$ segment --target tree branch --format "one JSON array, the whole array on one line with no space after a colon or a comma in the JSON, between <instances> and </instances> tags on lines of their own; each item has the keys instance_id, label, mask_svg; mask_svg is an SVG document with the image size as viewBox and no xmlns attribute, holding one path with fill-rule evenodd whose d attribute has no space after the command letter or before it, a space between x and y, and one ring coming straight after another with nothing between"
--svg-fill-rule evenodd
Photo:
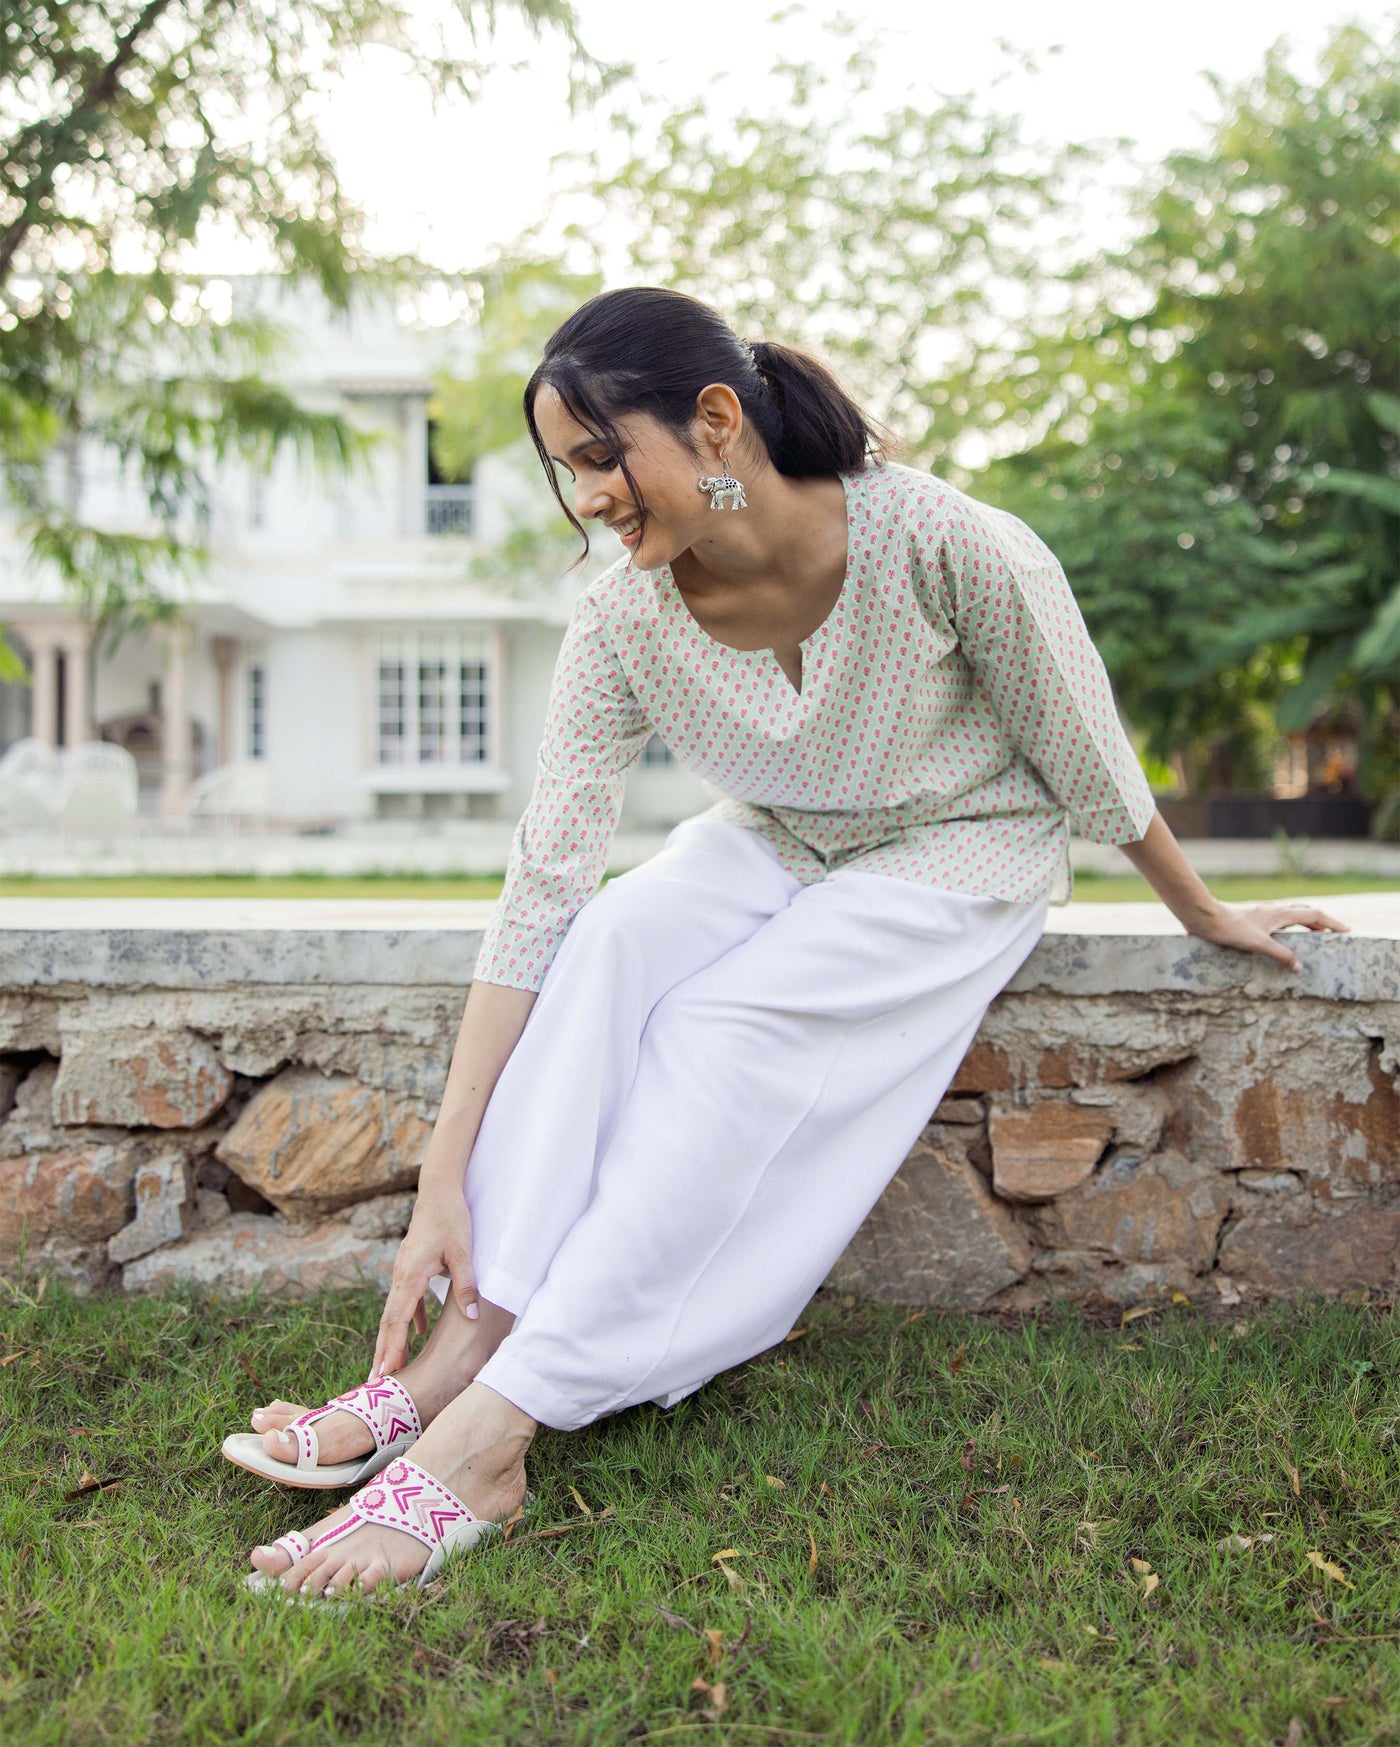
<instances>
[{"instance_id":1,"label":"tree branch","mask_svg":"<svg viewBox=\"0 0 1400 1747\"><path fill-rule=\"evenodd\" d=\"M49 133L55 145L25 186L23 207L15 219L0 232L0 287L5 283L21 243L35 223L42 201L51 193L59 166L78 161L90 143L91 131L83 119L110 106L119 88L120 77L136 54L139 41L148 33L174 0L150 0L116 45L110 60L95 73L66 115L58 122L48 120L35 124L31 138ZM22 134L16 148L24 143Z\"/></svg>"}]
</instances>

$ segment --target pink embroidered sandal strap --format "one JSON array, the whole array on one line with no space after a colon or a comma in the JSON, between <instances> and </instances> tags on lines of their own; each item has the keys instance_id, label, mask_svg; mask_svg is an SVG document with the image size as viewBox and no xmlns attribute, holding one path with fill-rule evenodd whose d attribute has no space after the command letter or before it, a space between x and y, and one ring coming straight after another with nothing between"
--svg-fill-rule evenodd
<instances>
[{"instance_id":1,"label":"pink embroidered sandal strap","mask_svg":"<svg viewBox=\"0 0 1400 1747\"><path fill-rule=\"evenodd\" d=\"M297 1442L297 1468L302 1469L318 1466L319 1453L314 1424L335 1411L345 1411L362 1420L370 1431L376 1452L398 1443L408 1445L421 1436L422 1428L414 1402L405 1387L393 1376L385 1376L375 1383L359 1386L293 1421L288 1428Z\"/></svg>"},{"instance_id":2,"label":"pink embroidered sandal strap","mask_svg":"<svg viewBox=\"0 0 1400 1747\"><path fill-rule=\"evenodd\" d=\"M401 1458L391 1463L374 1482L357 1492L351 1502L354 1511L363 1520L408 1533L434 1552L449 1533L463 1525L479 1521L452 1492L416 1465Z\"/></svg>"}]
</instances>

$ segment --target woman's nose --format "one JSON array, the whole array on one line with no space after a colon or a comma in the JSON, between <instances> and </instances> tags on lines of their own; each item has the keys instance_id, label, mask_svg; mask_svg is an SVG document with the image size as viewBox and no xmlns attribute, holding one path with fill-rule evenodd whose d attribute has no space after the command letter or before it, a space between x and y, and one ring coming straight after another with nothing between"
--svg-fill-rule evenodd
<instances>
[{"instance_id":1,"label":"woman's nose","mask_svg":"<svg viewBox=\"0 0 1400 1747\"><path fill-rule=\"evenodd\" d=\"M606 493L596 487L587 486L581 483L575 486L575 512L579 520L598 519L605 519L610 501Z\"/></svg>"}]
</instances>

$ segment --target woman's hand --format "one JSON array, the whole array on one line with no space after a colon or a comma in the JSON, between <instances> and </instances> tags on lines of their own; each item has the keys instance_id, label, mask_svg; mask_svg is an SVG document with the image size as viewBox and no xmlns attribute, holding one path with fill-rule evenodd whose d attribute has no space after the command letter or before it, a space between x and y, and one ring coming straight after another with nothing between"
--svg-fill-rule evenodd
<instances>
[{"instance_id":1,"label":"woman's hand","mask_svg":"<svg viewBox=\"0 0 1400 1747\"><path fill-rule=\"evenodd\" d=\"M381 1318L370 1382L377 1382L385 1372L394 1372L407 1362L409 1327L423 1333L426 1329L425 1292L433 1275L449 1275L452 1293L465 1317L479 1317L478 1295L471 1262L471 1222L459 1173L434 1178L424 1169L409 1229L395 1258L390 1289Z\"/></svg>"},{"instance_id":2,"label":"woman's hand","mask_svg":"<svg viewBox=\"0 0 1400 1747\"><path fill-rule=\"evenodd\" d=\"M1257 952L1295 970L1302 968L1301 963L1287 945L1273 937L1276 931L1296 924L1312 931L1350 932L1349 925L1304 902L1281 901L1242 905L1215 901L1205 917L1189 926L1188 932L1218 944Z\"/></svg>"}]
</instances>

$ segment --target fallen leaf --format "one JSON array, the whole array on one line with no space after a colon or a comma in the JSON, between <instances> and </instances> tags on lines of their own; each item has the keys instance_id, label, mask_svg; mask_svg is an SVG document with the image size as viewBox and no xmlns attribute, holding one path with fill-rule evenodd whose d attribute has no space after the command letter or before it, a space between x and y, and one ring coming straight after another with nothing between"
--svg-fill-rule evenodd
<instances>
[{"instance_id":1,"label":"fallen leaf","mask_svg":"<svg viewBox=\"0 0 1400 1747\"><path fill-rule=\"evenodd\" d=\"M1159 1576L1154 1573L1149 1573L1143 1577L1143 1592L1144 1598L1151 1595L1160 1582Z\"/></svg>"},{"instance_id":2,"label":"fallen leaf","mask_svg":"<svg viewBox=\"0 0 1400 1747\"><path fill-rule=\"evenodd\" d=\"M28 1350L20 1350L0 1358L0 1368L6 1368L11 1365L28 1356Z\"/></svg>"},{"instance_id":3,"label":"fallen leaf","mask_svg":"<svg viewBox=\"0 0 1400 1747\"><path fill-rule=\"evenodd\" d=\"M1275 1538L1272 1532L1250 1536L1235 1533L1223 1539L1215 1544L1217 1551L1247 1550L1257 1545L1265 1545L1271 1543Z\"/></svg>"},{"instance_id":4,"label":"fallen leaf","mask_svg":"<svg viewBox=\"0 0 1400 1747\"><path fill-rule=\"evenodd\" d=\"M1120 1321L1120 1327L1126 1327L1131 1323L1157 1313L1160 1307L1149 1305L1142 1305L1123 1311Z\"/></svg>"},{"instance_id":5,"label":"fallen leaf","mask_svg":"<svg viewBox=\"0 0 1400 1747\"><path fill-rule=\"evenodd\" d=\"M1294 1496L1301 1497L1300 1478L1298 1470L1285 1461L1284 1465L1289 1477Z\"/></svg>"},{"instance_id":6,"label":"fallen leaf","mask_svg":"<svg viewBox=\"0 0 1400 1747\"><path fill-rule=\"evenodd\" d=\"M1152 1569L1151 1562L1132 1557L1130 1562L1134 1571L1140 1574L1150 1573Z\"/></svg>"},{"instance_id":7,"label":"fallen leaf","mask_svg":"<svg viewBox=\"0 0 1400 1747\"><path fill-rule=\"evenodd\" d=\"M1341 1696L1330 1696L1322 1699L1318 1702L1325 1708L1336 1708L1344 1706L1352 1702L1349 1698Z\"/></svg>"},{"instance_id":8,"label":"fallen leaf","mask_svg":"<svg viewBox=\"0 0 1400 1747\"><path fill-rule=\"evenodd\" d=\"M809 1327L792 1329L784 1338L785 1342L789 1342L794 1341L806 1335L809 1331Z\"/></svg>"},{"instance_id":9,"label":"fallen leaf","mask_svg":"<svg viewBox=\"0 0 1400 1747\"><path fill-rule=\"evenodd\" d=\"M1060 1670L1066 1667L1065 1662L1059 1659L1047 1657L1037 1658L1038 1665L1048 1670Z\"/></svg>"},{"instance_id":10,"label":"fallen leaf","mask_svg":"<svg viewBox=\"0 0 1400 1747\"><path fill-rule=\"evenodd\" d=\"M569 1484L568 1489L582 1514L592 1520L593 1513L576 1488Z\"/></svg>"},{"instance_id":11,"label":"fallen leaf","mask_svg":"<svg viewBox=\"0 0 1400 1747\"><path fill-rule=\"evenodd\" d=\"M907 1326L920 1319L926 1317L927 1312L923 1310L919 1310L912 1313L901 1322L900 1327Z\"/></svg>"},{"instance_id":12,"label":"fallen leaf","mask_svg":"<svg viewBox=\"0 0 1400 1747\"><path fill-rule=\"evenodd\" d=\"M80 1426L71 1426L66 1429L66 1435L74 1437L91 1437L96 1435L91 1429Z\"/></svg>"},{"instance_id":13,"label":"fallen leaf","mask_svg":"<svg viewBox=\"0 0 1400 1747\"><path fill-rule=\"evenodd\" d=\"M959 1375L964 1365L966 1352L966 1342L961 1342L949 1364L949 1375L955 1377Z\"/></svg>"},{"instance_id":14,"label":"fallen leaf","mask_svg":"<svg viewBox=\"0 0 1400 1747\"><path fill-rule=\"evenodd\" d=\"M666 1624L676 1629L681 1629L697 1634L697 1628L682 1616L656 1605L654 1610Z\"/></svg>"},{"instance_id":15,"label":"fallen leaf","mask_svg":"<svg viewBox=\"0 0 1400 1747\"><path fill-rule=\"evenodd\" d=\"M810 1547L809 1568L809 1575L815 1573L818 1563L818 1552L814 1534L809 1526L808 1531Z\"/></svg>"},{"instance_id":16,"label":"fallen leaf","mask_svg":"<svg viewBox=\"0 0 1400 1747\"><path fill-rule=\"evenodd\" d=\"M716 1665L722 1658L724 1654L723 1646L725 1634L723 1629L717 1628L706 1628L703 1634L708 1642L708 1659L711 1666Z\"/></svg>"},{"instance_id":17,"label":"fallen leaf","mask_svg":"<svg viewBox=\"0 0 1400 1747\"><path fill-rule=\"evenodd\" d=\"M703 1692L709 1697L712 1716L722 1714L726 1708L726 1690L723 1682L717 1682L711 1685L701 1677L696 1677L690 1690Z\"/></svg>"},{"instance_id":18,"label":"fallen leaf","mask_svg":"<svg viewBox=\"0 0 1400 1747\"><path fill-rule=\"evenodd\" d=\"M783 1490L787 1489L785 1481L778 1477L770 1475L765 1475L765 1481L770 1488Z\"/></svg>"},{"instance_id":19,"label":"fallen leaf","mask_svg":"<svg viewBox=\"0 0 1400 1747\"><path fill-rule=\"evenodd\" d=\"M1118 1350L1129 1351L1141 1351L1145 1348L1142 1343L1130 1342L1120 1342L1118 1345Z\"/></svg>"},{"instance_id":20,"label":"fallen leaf","mask_svg":"<svg viewBox=\"0 0 1400 1747\"><path fill-rule=\"evenodd\" d=\"M557 1684L559 1677L558 1670L547 1666L544 1670L544 1677L550 1685Z\"/></svg>"},{"instance_id":21,"label":"fallen leaf","mask_svg":"<svg viewBox=\"0 0 1400 1747\"><path fill-rule=\"evenodd\" d=\"M1190 1298L1183 1292L1178 1289L1173 1289L1170 1295L1171 1302L1175 1305L1185 1306L1189 1306L1191 1302Z\"/></svg>"},{"instance_id":22,"label":"fallen leaf","mask_svg":"<svg viewBox=\"0 0 1400 1747\"><path fill-rule=\"evenodd\" d=\"M1290 1719L1286 1736L1284 1747L1302 1747L1304 1732L1302 1721L1298 1716L1294 1715Z\"/></svg>"},{"instance_id":23,"label":"fallen leaf","mask_svg":"<svg viewBox=\"0 0 1400 1747\"><path fill-rule=\"evenodd\" d=\"M93 1491L109 1491L123 1485L123 1477L110 1477L104 1480L84 1469L77 1487L65 1493L65 1500L72 1501Z\"/></svg>"},{"instance_id":24,"label":"fallen leaf","mask_svg":"<svg viewBox=\"0 0 1400 1747\"><path fill-rule=\"evenodd\" d=\"M1341 1567L1333 1561L1327 1560L1320 1551L1312 1550L1307 1553L1307 1561L1330 1579L1341 1583L1345 1587L1352 1590L1355 1586L1346 1577Z\"/></svg>"},{"instance_id":25,"label":"fallen leaf","mask_svg":"<svg viewBox=\"0 0 1400 1747\"><path fill-rule=\"evenodd\" d=\"M712 1563L733 1557L746 1556L741 1549L731 1548L726 1548L721 1550L712 1556Z\"/></svg>"},{"instance_id":26,"label":"fallen leaf","mask_svg":"<svg viewBox=\"0 0 1400 1747\"><path fill-rule=\"evenodd\" d=\"M860 1459L867 1460L885 1447L880 1443L874 1443L862 1449L859 1453Z\"/></svg>"},{"instance_id":27,"label":"fallen leaf","mask_svg":"<svg viewBox=\"0 0 1400 1747\"><path fill-rule=\"evenodd\" d=\"M963 1453L960 1459L960 1464L965 1472L971 1472L975 1465L975 1459L977 1448L976 1440L968 1440L965 1445Z\"/></svg>"},{"instance_id":28,"label":"fallen leaf","mask_svg":"<svg viewBox=\"0 0 1400 1747\"><path fill-rule=\"evenodd\" d=\"M818 1484L820 1492L827 1496L835 1496L832 1488L827 1482L823 1481Z\"/></svg>"}]
</instances>

